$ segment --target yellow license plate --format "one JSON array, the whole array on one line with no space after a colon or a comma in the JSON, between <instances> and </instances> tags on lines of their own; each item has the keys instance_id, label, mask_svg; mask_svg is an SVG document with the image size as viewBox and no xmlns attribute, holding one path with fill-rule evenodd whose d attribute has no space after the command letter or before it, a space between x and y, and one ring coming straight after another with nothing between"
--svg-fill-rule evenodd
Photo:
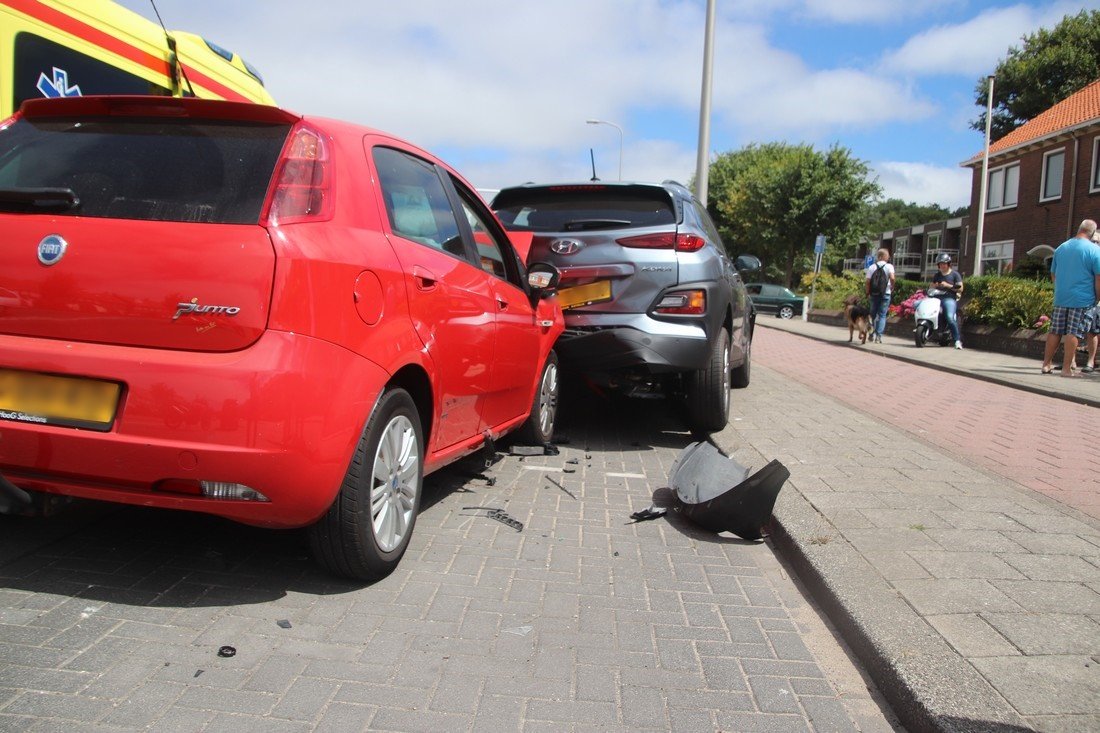
<instances>
[{"instance_id":1,"label":"yellow license plate","mask_svg":"<svg viewBox=\"0 0 1100 733\"><path fill-rule=\"evenodd\" d=\"M611 300L611 286L610 281L604 280L593 283L558 290L558 301L561 308L566 309Z\"/></svg>"},{"instance_id":2,"label":"yellow license plate","mask_svg":"<svg viewBox=\"0 0 1100 733\"><path fill-rule=\"evenodd\" d=\"M0 420L105 430L109 429L114 419L120 393L120 384L98 380L57 376L0 369Z\"/></svg>"}]
</instances>

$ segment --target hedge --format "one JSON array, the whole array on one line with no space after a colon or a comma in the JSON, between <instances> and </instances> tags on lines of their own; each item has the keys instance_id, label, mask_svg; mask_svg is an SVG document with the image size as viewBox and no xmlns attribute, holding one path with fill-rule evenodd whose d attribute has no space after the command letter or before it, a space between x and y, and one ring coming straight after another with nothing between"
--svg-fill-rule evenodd
<instances>
[{"instance_id":1,"label":"hedge","mask_svg":"<svg viewBox=\"0 0 1100 733\"><path fill-rule=\"evenodd\" d=\"M1050 282L992 275L966 278L964 282L964 294L961 302L963 317L968 321L1012 328L1035 328L1040 316L1052 314L1053 287ZM849 271L838 276L824 271L817 276L814 307L827 310L838 310L844 308L844 300L855 294L862 305L869 305L865 292L865 276L862 271ZM928 285L925 281L896 279L891 303L900 304ZM803 276L799 289L808 294L816 278L810 273Z\"/></svg>"}]
</instances>

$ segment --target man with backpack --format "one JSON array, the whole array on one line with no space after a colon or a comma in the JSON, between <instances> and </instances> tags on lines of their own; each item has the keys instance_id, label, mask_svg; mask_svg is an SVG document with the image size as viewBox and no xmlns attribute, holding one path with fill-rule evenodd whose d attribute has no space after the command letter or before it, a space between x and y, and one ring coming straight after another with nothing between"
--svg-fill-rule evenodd
<instances>
[{"instance_id":1,"label":"man with backpack","mask_svg":"<svg viewBox=\"0 0 1100 733\"><path fill-rule=\"evenodd\" d=\"M870 308L874 332L872 341L876 343L882 343L882 335L885 331L886 319L895 280L895 269L889 262L890 256L889 250L881 247L877 252L877 261L866 270L865 290L870 300Z\"/></svg>"}]
</instances>

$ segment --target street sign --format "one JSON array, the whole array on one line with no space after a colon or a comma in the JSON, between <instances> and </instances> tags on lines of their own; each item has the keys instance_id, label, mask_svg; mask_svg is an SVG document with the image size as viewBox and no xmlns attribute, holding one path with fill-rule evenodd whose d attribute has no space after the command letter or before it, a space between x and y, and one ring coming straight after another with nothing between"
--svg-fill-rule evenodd
<instances>
[{"instance_id":1,"label":"street sign","mask_svg":"<svg viewBox=\"0 0 1100 733\"><path fill-rule=\"evenodd\" d=\"M814 249L815 254L823 254L825 250L826 242L826 237L822 234L818 234L815 240L815 244Z\"/></svg>"},{"instance_id":2,"label":"street sign","mask_svg":"<svg viewBox=\"0 0 1100 733\"><path fill-rule=\"evenodd\" d=\"M868 269L875 264L875 260L874 255L868 253L864 260L864 270Z\"/></svg>"}]
</instances>

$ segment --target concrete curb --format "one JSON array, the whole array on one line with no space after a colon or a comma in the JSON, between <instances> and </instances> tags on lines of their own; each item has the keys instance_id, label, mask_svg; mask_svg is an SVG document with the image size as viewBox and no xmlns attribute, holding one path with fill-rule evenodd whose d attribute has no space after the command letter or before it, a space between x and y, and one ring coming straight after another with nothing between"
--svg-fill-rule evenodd
<instances>
[{"instance_id":1,"label":"concrete curb","mask_svg":"<svg viewBox=\"0 0 1100 733\"><path fill-rule=\"evenodd\" d=\"M868 671L902 723L910 730L958 733L1003 733L1032 730L1008 702L881 578L873 566L827 521L798 490L789 484L776 505L770 538L791 564Z\"/></svg>"},{"instance_id":2,"label":"concrete curb","mask_svg":"<svg viewBox=\"0 0 1100 733\"><path fill-rule=\"evenodd\" d=\"M876 350L870 353L880 356L958 375L972 378L1031 393L1093 407L1100 407L1100 399L1077 395L1070 395L1057 390L1049 390L1012 380L992 375L942 364L931 364L923 360L905 355ZM837 346L848 346L813 334L768 325L766 322L757 321L758 325ZM1054 374L1051 379L1061 378Z\"/></svg>"}]
</instances>

